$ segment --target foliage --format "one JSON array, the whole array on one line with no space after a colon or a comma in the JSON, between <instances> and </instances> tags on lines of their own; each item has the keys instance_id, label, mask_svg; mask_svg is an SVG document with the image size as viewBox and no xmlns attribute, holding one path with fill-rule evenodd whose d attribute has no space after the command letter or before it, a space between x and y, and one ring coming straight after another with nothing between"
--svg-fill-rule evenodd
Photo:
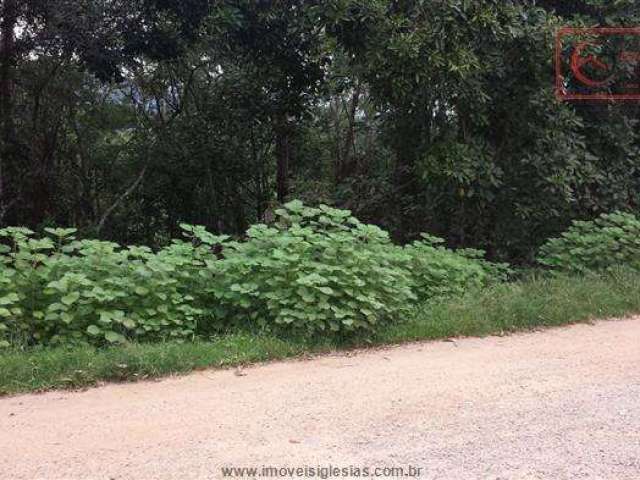
<instances>
[{"instance_id":1,"label":"foliage","mask_svg":"<svg viewBox=\"0 0 640 480\"><path fill-rule=\"evenodd\" d=\"M84 237L160 248L179 235L178 222L203 225L213 232L242 236L250 225L271 220L278 205L298 197L315 206L322 203L351 210L357 218L390 231L392 238L405 244L419 239L420 231L432 232L457 249L481 245L490 259L530 265L541 243L565 230L573 219L591 219L603 212L637 209L640 204L640 146L638 110L627 105L557 103L552 91L554 33L559 26L636 25L640 19L638 2L527 0L520 1L316 0L266 1L90 0L7 0L0 3L0 28L5 31L0 49L0 226L21 225L37 230L47 226L73 226Z\"/></svg>"},{"instance_id":2,"label":"foliage","mask_svg":"<svg viewBox=\"0 0 640 480\"><path fill-rule=\"evenodd\" d=\"M45 238L36 238L30 229L5 228L0 233L12 246L4 246L0 258L0 327L5 343L53 345L76 343L121 343L128 339L138 341L181 340L238 329L268 331L307 338L320 335L346 337L356 334L372 334L383 325L406 317L416 302L455 294L499 280L504 267L481 260L482 252L469 250L457 253L436 245L440 240L429 237L406 248L393 244L385 230L360 222L347 211L324 206L311 208L296 200L277 211L274 224L252 226L243 241L231 241L229 237L213 235L201 226L181 225L187 240L177 240L155 253L148 247L127 247L96 240L75 240L75 229L47 229Z\"/></svg>"},{"instance_id":3,"label":"foliage","mask_svg":"<svg viewBox=\"0 0 640 480\"><path fill-rule=\"evenodd\" d=\"M638 206L638 163L637 110L614 105L584 106L556 102L552 89L554 33L561 25L625 24L640 13L636 2L593 2L587 7L584 2L419 2L353 2L331 14L336 40L349 52L353 76L363 82L378 113L379 143L391 149L389 176L394 188L381 212L394 211L394 220L376 217L399 238L410 242L422 231L434 232L455 246L484 245L492 259L507 259L511 262L532 263L538 245L564 229L573 218L589 218L602 212Z\"/></svg>"},{"instance_id":4,"label":"foliage","mask_svg":"<svg viewBox=\"0 0 640 480\"><path fill-rule=\"evenodd\" d=\"M569 274L547 275L534 273L518 281L491 286L480 291L470 290L462 296L437 302L430 302L419 306L409 322L395 325L382 331L376 340L383 343L470 336L501 335L517 331L623 317L640 313L640 276L637 270L622 268L613 268L609 271L597 274L573 275Z\"/></svg>"},{"instance_id":5,"label":"foliage","mask_svg":"<svg viewBox=\"0 0 640 480\"><path fill-rule=\"evenodd\" d=\"M558 271L573 272L581 272L605 270L621 265L640 270L640 220L632 214L620 212L605 214L593 221L575 221L572 226L558 238L551 239L540 249L539 262Z\"/></svg>"},{"instance_id":6,"label":"foliage","mask_svg":"<svg viewBox=\"0 0 640 480\"><path fill-rule=\"evenodd\" d=\"M276 212L277 218L274 226L258 225L249 229L246 241L224 250L224 258L210 265L215 277L209 290L224 310L223 317L271 328L311 335L323 332L340 333L375 330L381 324L400 317L407 312L415 297L411 290L410 277L400 264L404 259L404 251L392 244L387 233L375 226L362 224L347 211L321 206L317 208L306 207L296 200Z\"/></svg>"},{"instance_id":7,"label":"foliage","mask_svg":"<svg viewBox=\"0 0 640 480\"><path fill-rule=\"evenodd\" d=\"M326 338L305 342L289 338L284 340L269 336L249 334L228 334L196 342L148 344L129 343L106 348L82 346L30 349L26 350L10 349L0 354L0 396L43 390L83 388L107 381L131 381L187 373L195 369L228 367L324 352L347 347L396 344L404 342L442 339L460 336L481 336L589 321L603 318L622 317L640 312L640 276L637 271L615 270L604 275L571 276L559 275L552 278L531 277L518 282L494 286L481 292L471 291L464 296L418 306L408 321L383 328L365 343L357 340L342 344Z\"/></svg>"},{"instance_id":8,"label":"foliage","mask_svg":"<svg viewBox=\"0 0 640 480\"><path fill-rule=\"evenodd\" d=\"M202 311L194 307L189 274L190 258L174 246L155 254L147 247L120 248L117 244L93 240L74 240L75 229L47 229L48 237L36 239L29 229L7 228L0 231L0 235L11 240L11 247L4 247L0 265L0 318L0 331L4 331L5 343L60 345L89 342L97 344L122 342L129 338L142 340L181 339L193 338Z\"/></svg>"},{"instance_id":9,"label":"foliage","mask_svg":"<svg viewBox=\"0 0 640 480\"><path fill-rule=\"evenodd\" d=\"M462 295L466 292L506 280L511 271L506 264L495 264L483 260L485 253L482 251L469 249L454 251L448 249L443 246L444 240L423 234L423 240L415 242L404 248L409 257L407 269L411 274L413 282L413 287L420 304L438 297Z\"/></svg>"}]
</instances>

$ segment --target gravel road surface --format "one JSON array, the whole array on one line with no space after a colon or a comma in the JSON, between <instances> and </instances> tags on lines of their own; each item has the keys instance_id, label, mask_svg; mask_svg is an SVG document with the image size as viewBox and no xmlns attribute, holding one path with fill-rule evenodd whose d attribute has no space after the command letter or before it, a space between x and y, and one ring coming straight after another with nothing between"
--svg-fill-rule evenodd
<instances>
[{"instance_id":1,"label":"gravel road surface","mask_svg":"<svg viewBox=\"0 0 640 480\"><path fill-rule=\"evenodd\" d=\"M187 480L224 478L222 467L269 469L302 468L312 478L354 478L342 474L368 471L373 474L411 474L421 468L420 478L450 480L592 479L603 480L640 480L640 319L626 319L511 336L419 344L257 366L238 371L206 371L158 382L106 386L84 392L52 393L0 399L0 480L75 479ZM267 478L306 478L293 475Z\"/></svg>"}]
</instances>

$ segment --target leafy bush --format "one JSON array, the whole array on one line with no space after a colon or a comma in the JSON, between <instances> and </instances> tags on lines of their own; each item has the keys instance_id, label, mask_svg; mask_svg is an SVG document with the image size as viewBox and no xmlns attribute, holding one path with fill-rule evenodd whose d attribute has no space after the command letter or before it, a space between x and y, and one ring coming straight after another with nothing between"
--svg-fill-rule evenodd
<instances>
[{"instance_id":1,"label":"leafy bush","mask_svg":"<svg viewBox=\"0 0 640 480\"><path fill-rule=\"evenodd\" d=\"M157 255L145 247L120 248L117 244L92 240L76 241L73 236L76 230L46 230L50 237L35 239L32 232L26 229L8 228L0 231L0 235L11 240L12 246L3 248L3 255L0 264L0 331L4 331L7 339L26 344L61 344L87 342L98 343L119 343L130 337L140 340L155 340L167 338L183 339L192 337L195 333L197 320L203 313L192 305L194 297L189 294L189 282L184 282L185 265L191 261L185 252L177 252L175 245Z\"/></svg>"},{"instance_id":2,"label":"leafy bush","mask_svg":"<svg viewBox=\"0 0 640 480\"><path fill-rule=\"evenodd\" d=\"M252 227L245 242L228 245L224 252L224 259L209 264L215 279L208 290L216 299L223 311L218 314L239 323L247 322L271 329L292 331L312 335L320 332L347 333L357 331L370 331L380 324L406 312L415 298L410 288L410 276L400 265L405 256L402 249L392 244L387 233L374 226L362 224L347 211L333 209L329 207L309 208L296 200L277 212L277 222L274 226L259 225Z\"/></svg>"},{"instance_id":3,"label":"leafy bush","mask_svg":"<svg viewBox=\"0 0 640 480\"><path fill-rule=\"evenodd\" d=\"M404 248L410 258L407 267L412 277L412 288L419 301L423 303L433 298L463 294L467 290L484 286L490 283L505 280L511 271L506 264L494 264L484 260L484 251L468 249L455 251L447 249L443 246L444 240L424 234L422 239Z\"/></svg>"},{"instance_id":4,"label":"leafy bush","mask_svg":"<svg viewBox=\"0 0 640 480\"><path fill-rule=\"evenodd\" d=\"M593 221L575 221L572 226L559 238L549 240L540 250L539 262L558 271L572 272L603 271L618 265L622 265L635 269L640 269L640 220L635 216L628 213L617 212L610 214L606 214Z\"/></svg>"},{"instance_id":5,"label":"leafy bush","mask_svg":"<svg viewBox=\"0 0 640 480\"><path fill-rule=\"evenodd\" d=\"M461 293L468 288L484 285L502 275L503 267L482 261L482 252L471 250L453 252L440 246L441 239L426 238L407 247L394 246L386 232L375 226L362 224L347 211L327 207L309 208L296 200L278 211L275 224L252 226L243 241L232 241L227 237L213 235L200 226L182 225L187 240L177 240L157 253L146 247L123 247L111 242L76 239L74 229L47 229L44 238L36 238L34 232L17 227L0 230L5 244L0 245L0 345L55 345L81 343L100 345L127 341L185 340L241 327L303 336L372 333L382 324L405 317L416 303L436 297Z\"/></svg>"}]
</instances>

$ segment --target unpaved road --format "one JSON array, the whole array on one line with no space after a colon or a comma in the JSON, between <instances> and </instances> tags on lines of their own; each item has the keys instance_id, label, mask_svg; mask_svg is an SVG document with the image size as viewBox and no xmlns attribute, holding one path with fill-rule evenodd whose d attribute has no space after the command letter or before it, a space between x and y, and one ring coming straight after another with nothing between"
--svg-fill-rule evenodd
<instances>
[{"instance_id":1,"label":"unpaved road","mask_svg":"<svg viewBox=\"0 0 640 480\"><path fill-rule=\"evenodd\" d=\"M221 466L328 467L348 468L408 466L422 467L422 478L480 480L561 479L640 480L640 319L605 322L500 338L474 339L416 345L248 368L241 377L232 371L209 371L154 383L113 385L78 393L56 393L0 399L0 479L222 479Z\"/></svg>"}]
</instances>

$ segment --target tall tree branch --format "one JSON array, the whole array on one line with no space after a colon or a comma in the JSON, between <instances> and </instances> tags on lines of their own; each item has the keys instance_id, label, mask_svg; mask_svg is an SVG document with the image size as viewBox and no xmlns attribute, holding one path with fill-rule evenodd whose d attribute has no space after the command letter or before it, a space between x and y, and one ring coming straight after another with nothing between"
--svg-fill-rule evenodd
<instances>
[{"instance_id":1,"label":"tall tree branch","mask_svg":"<svg viewBox=\"0 0 640 480\"><path fill-rule=\"evenodd\" d=\"M97 232L100 233L104 227L108 219L111 215L126 198L127 198L136 190L143 180L146 174L148 166L145 166L133 184L112 204L102 217L99 223L97 228Z\"/></svg>"}]
</instances>

